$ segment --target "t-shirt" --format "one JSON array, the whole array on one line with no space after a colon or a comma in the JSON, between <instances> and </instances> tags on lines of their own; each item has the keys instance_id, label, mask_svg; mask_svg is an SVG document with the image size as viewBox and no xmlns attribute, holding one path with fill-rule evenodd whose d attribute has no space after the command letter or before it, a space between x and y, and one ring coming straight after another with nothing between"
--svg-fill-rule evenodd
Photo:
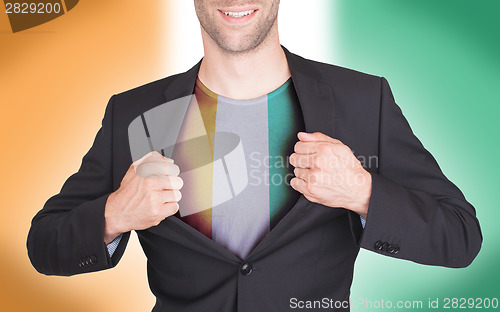
<instances>
[{"instance_id":1,"label":"t-shirt","mask_svg":"<svg viewBox=\"0 0 500 312\"><path fill-rule=\"evenodd\" d=\"M300 196L289 184L293 174L293 167L289 163L288 159L297 140L297 133L305 128L301 110L295 89L291 78L281 86L269 94L250 100L235 100L220 96L211 91L197 78L194 95L186 113L178 138L178 142L196 137L196 150L188 144L176 146L172 156L183 174L184 185L181 191L183 197L179 202L182 220L206 236L243 259L248 255L251 251L273 228L293 206ZM189 168L200 167L190 175ZM200 151L205 145L206 153Z\"/></svg>"}]
</instances>

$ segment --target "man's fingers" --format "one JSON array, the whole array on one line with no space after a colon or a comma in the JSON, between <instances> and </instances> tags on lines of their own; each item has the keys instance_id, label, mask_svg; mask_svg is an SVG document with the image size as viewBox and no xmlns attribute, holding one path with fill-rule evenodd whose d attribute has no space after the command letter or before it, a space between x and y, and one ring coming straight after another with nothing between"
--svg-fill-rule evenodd
<instances>
[{"instance_id":1,"label":"man's fingers","mask_svg":"<svg viewBox=\"0 0 500 312\"><path fill-rule=\"evenodd\" d=\"M337 142L314 141L298 141L294 146L294 152L300 154L312 154L319 153L326 148L338 148L340 144L344 145L337 140L335 141Z\"/></svg>"},{"instance_id":2,"label":"man's fingers","mask_svg":"<svg viewBox=\"0 0 500 312\"><path fill-rule=\"evenodd\" d=\"M330 137L324 134L319 132L309 133L303 132L299 132L298 135L299 140L306 142L325 142L338 143L342 143L341 141Z\"/></svg>"},{"instance_id":3,"label":"man's fingers","mask_svg":"<svg viewBox=\"0 0 500 312\"><path fill-rule=\"evenodd\" d=\"M134 166L138 166L144 163L149 162L163 162L174 163L174 160L165 157L156 151L152 151L150 152L134 162Z\"/></svg>"},{"instance_id":4,"label":"man's fingers","mask_svg":"<svg viewBox=\"0 0 500 312\"><path fill-rule=\"evenodd\" d=\"M166 163L164 166L166 174L166 175L171 176L178 176L180 172L180 168L175 164L172 162L173 163L168 162L170 163Z\"/></svg>"},{"instance_id":5,"label":"man's fingers","mask_svg":"<svg viewBox=\"0 0 500 312\"><path fill-rule=\"evenodd\" d=\"M164 177L156 179L152 179L149 181L147 181L146 187L152 190L161 191L165 191L180 190L183 186L183 179L178 176L164 176Z\"/></svg>"},{"instance_id":6,"label":"man's fingers","mask_svg":"<svg viewBox=\"0 0 500 312\"><path fill-rule=\"evenodd\" d=\"M300 154L312 154L317 152L317 144L316 142L312 142L298 141L294 146L294 152Z\"/></svg>"},{"instance_id":7,"label":"man's fingers","mask_svg":"<svg viewBox=\"0 0 500 312\"><path fill-rule=\"evenodd\" d=\"M309 175L310 169L298 168L298 167L294 169L294 175L302 180L307 181L309 180Z\"/></svg>"},{"instance_id":8,"label":"man's fingers","mask_svg":"<svg viewBox=\"0 0 500 312\"><path fill-rule=\"evenodd\" d=\"M166 202L163 206L166 210L167 216L171 216L175 214L179 209L179 204L176 202Z\"/></svg>"},{"instance_id":9,"label":"man's fingers","mask_svg":"<svg viewBox=\"0 0 500 312\"><path fill-rule=\"evenodd\" d=\"M295 167L298 168L313 168L315 163L315 155L313 154L307 155L294 153L290 155L289 160L290 164Z\"/></svg>"},{"instance_id":10,"label":"man's fingers","mask_svg":"<svg viewBox=\"0 0 500 312\"><path fill-rule=\"evenodd\" d=\"M307 191L307 183L303 180L299 178L295 177L290 180L290 184L292 188L299 192L303 194Z\"/></svg>"},{"instance_id":11,"label":"man's fingers","mask_svg":"<svg viewBox=\"0 0 500 312\"><path fill-rule=\"evenodd\" d=\"M297 191L303 194L305 198L312 202L318 202L318 199L312 195L311 194L308 189L308 183L305 181L299 178L295 177L296 178L291 179L290 183L291 187L295 189Z\"/></svg>"},{"instance_id":12,"label":"man's fingers","mask_svg":"<svg viewBox=\"0 0 500 312\"><path fill-rule=\"evenodd\" d=\"M290 180L290 184L292 188L306 196L306 198L312 201L314 201L314 195L313 197L309 191L308 184L309 183L299 178L295 177Z\"/></svg>"},{"instance_id":13,"label":"man's fingers","mask_svg":"<svg viewBox=\"0 0 500 312\"><path fill-rule=\"evenodd\" d=\"M140 164L140 165L136 167L136 174L143 178L160 178L166 176L175 176L179 175L180 171L179 167L172 163L164 161L160 162L144 162Z\"/></svg>"},{"instance_id":14,"label":"man's fingers","mask_svg":"<svg viewBox=\"0 0 500 312\"><path fill-rule=\"evenodd\" d=\"M175 202L179 202L182 197L182 195L180 191L178 190L169 190L167 191L162 191L161 194L161 201L162 203Z\"/></svg>"},{"instance_id":15,"label":"man's fingers","mask_svg":"<svg viewBox=\"0 0 500 312\"><path fill-rule=\"evenodd\" d=\"M183 179L177 176L169 176L164 179L162 179L162 185L161 190L180 190L183 186Z\"/></svg>"},{"instance_id":16,"label":"man's fingers","mask_svg":"<svg viewBox=\"0 0 500 312\"><path fill-rule=\"evenodd\" d=\"M310 185L321 185L324 181L325 183L324 177L321 173L320 171L313 169L295 168L294 171L294 175L298 178L304 181Z\"/></svg>"},{"instance_id":17,"label":"man's fingers","mask_svg":"<svg viewBox=\"0 0 500 312\"><path fill-rule=\"evenodd\" d=\"M149 156L143 159L141 163L142 164L155 162L170 163L174 163L174 160L161 155L161 154L155 151L148 154Z\"/></svg>"},{"instance_id":18,"label":"man's fingers","mask_svg":"<svg viewBox=\"0 0 500 312\"><path fill-rule=\"evenodd\" d=\"M134 166L138 166L142 163L148 159L152 157L155 158L158 154L161 158L161 156L162 155L155 151L152 151L146 154L142 157L134 162L133 163Z\"/></svg>"}]
</instances>

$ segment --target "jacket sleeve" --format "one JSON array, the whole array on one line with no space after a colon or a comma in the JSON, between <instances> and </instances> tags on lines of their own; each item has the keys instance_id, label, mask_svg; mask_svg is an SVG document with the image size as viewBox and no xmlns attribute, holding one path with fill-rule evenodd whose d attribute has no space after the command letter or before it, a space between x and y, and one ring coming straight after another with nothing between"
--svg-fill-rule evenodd
<instances>
[{"instance_id":1,"label":"jacket sleeve","mask_svg":"<svg viewBox=\"0 0 500 312\"><path fill-rule=\"evenodd\" d=\"M387 81L381 77L381 92L379 138L378 170L372 173L372 191L365 228L360 235L359 245L363 248L383 254L424 264L451 267L466 267L472 262L481 248L482 236L474 207L468 203L459 189L445 177L434 158L422 145L412 132L400 109L395 103Z\"/></svg>"},{"instance_id":2,"label":"jacket sleeve","mask_svg":"<svg viewBox=\"0 0 500 312\"><path fill-rule=\"evenodd\" d=\"M33 218L27 241L28 255L33 266L38 272L48 275L70 275L106 269L115 266L123 254L130 232L123 235L119 246L111 259L104 242L104 209L109 194L113 191L112 164L112 134L113 96L108 103L101 128L98 132L92 147L84 157L78 172L72 175L65 183L59 193L48 200L42 209Z\"/></svg>"}]
</instances>

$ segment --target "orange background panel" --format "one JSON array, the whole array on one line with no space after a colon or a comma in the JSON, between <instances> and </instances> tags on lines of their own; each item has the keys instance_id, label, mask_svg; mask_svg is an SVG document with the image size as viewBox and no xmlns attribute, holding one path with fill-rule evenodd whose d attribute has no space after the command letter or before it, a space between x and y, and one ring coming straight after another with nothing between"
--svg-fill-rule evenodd
<instances>
[{"instance_id":1,"label":"orange background panel","mask_svg":"<svg viewBox=\"0 0 500 312\"><path fill-rule=\"evenodd\" d=\"M0 16L0 138L1 145L0 162L2 166L0 183L1 197L0 214L0 311L75 311L149 311L155 302L147 284L145 258L134 234L122 260L115 269L73 277L48 277L37 273L30 264L25 245L31 219L49 197L57 193L68 176L78 170L82 157L90 147L100 124L106 104L111 95L169 75L167 62L169 56L164 43L171 35L168 23L168 1L146 1L88 0L80 2L64 15L34 28L13 34L3 7Z\"/></svg>"},{"instance_id":2,"label":"orange background panel","mask_svg":"<svg viewBox=\"0 0 500 312\"><path fill-rule=\"evenodd\" d=\"M79 0L64 0L67 12L68 11L72 9L78 4Z\"/></svg>"}]
</instances>

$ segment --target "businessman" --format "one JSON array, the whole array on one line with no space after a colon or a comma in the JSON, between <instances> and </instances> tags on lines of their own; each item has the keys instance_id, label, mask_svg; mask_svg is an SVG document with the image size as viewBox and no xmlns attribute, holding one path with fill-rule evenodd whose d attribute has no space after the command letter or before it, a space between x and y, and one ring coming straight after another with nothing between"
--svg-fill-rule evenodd
<instances>
[{"instance_id":1,"label":"businessman","mask_svg":"<svg viewBox=\"0 0 500 312\"><path fill-rule=\"evenodd\" d=\"M41 273L51 275L72 275L112 268L118 263L125 249L131 231L136 231L148 261L149 285L157 300L152 311L293 311L292 297L304 301L330 300L329 310L347 310L354 263L360 247L389 256L425 264L459 268L468 266L479 252L482 236L473 206L468 203L458 188L444 176L435 160L414 135L394 100L387 81L383 78L301 58L280 45L277 22L279 0L194 0L201 28L205 57L190 70L113 96L108 104L101 128L79 171L67 180L60 193L49 199L41 211L34 217L27 242L29 256L34 267ZM175 132L175 147L170 152L155 139L158 132L153 120L162 126L161 138ZM160 114L160 106L163 112L182 111L182 122L177 129L172 114ZM151 150L137 153L139 142ZM246 174L233 174L245 164ZM198 149L206 144L205 154ZM196 139L196 145L184 143Z\"/></svg>"}]
</instances>

